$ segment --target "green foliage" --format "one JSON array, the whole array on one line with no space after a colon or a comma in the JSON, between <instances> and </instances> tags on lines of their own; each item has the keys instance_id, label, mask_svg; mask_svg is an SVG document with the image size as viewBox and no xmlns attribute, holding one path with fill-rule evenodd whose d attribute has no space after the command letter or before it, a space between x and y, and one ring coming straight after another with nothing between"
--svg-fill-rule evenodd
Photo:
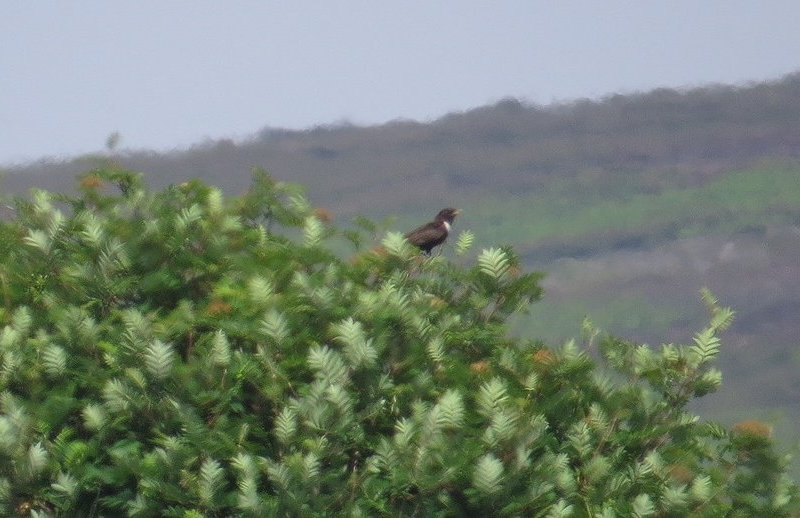
<instances>
[{"instance_id":1,"label":"green foliage","mask_svg":"<svg viewBox=\"0 0 800 518\"><path fill-rule=\"evenodd\" d=\"M240 198L227 201L218 190L194 181L156 193L148 191L136 175L113 169L94 171L82 179L82 194L75 198L40 192L16 203L16 219L2 224L0 316L0 513L6 515L261 516L284 515L720 516L800 513L800 494L772 447L769 429L755 421L731 429L700 421L686 409L691 399L716 390L722 378L712 364L722 346L717 334L731 323L732 313L704 292L713 317L691 344L651 348L607 337L600 341L600 366L587 354L598 333L584 346L572 341L559 348L510 338L506 321L540 298L539 275L521 271L519 258L510 247L479 251L474 264L458 266L442 256L421 257L399 233L385 236L382 249L344 260L330 251L330 240L342 237L355 244L371 240L352 232L345 235L318 218L297 187L278 182L257 170L252 188ZM464 232L455 250L464 262L475 237Z\"/></svg>"}]
</instances>

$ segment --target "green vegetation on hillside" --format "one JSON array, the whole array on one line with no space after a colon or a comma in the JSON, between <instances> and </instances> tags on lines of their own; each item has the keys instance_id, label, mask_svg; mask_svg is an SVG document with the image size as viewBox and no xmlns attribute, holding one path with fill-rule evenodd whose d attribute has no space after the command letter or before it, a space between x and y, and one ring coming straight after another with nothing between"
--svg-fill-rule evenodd
<instances>
[{"instance_id":1,"label":"green vegetation on hillside","mask_svg":"<svg viewBox=\"0 0 800 518\"><path fill-rule=\"evenodd\" d=\"M544 253L546 257L537 257L538 262L560 252L611 249L627 244L653 243L671 238L734 233L756 229L762 230L771 225L792 224L800 221L800 166L772 165L730 173L703 185L679 189L671 188L650 194L622 191L613 196L598 195L592 187L577 189L568 196L558 187L524 196L485 199L466 215L470 225L479 234L497 242L512 243L524 253ZM514 214L514 218L502 217L508 213ZM584 249L575 250L576 242Z\"/></svg>"},{"instance_id":2,"label":"green vegetation on hillside","mask_svg":"<svg viewBox=\"0 0 800 518\"><path fill-rule=\"evenodd\" d=\"M0 509L5 515L42 516L422 516L791 516L800 513L800 489L785 473L786 460L774 452L769 425L750 419L730 428L697 419L686 405L718 389L723 378L714 364L722 346L717 334L730 325L733 314L705 292L711 322L688 344L653 348L588 332L584 342L552 349L539 341L511 338L507 319L523 313L540 297L539 274L525 272L512 248L487 248L469 260L470 237L465 233L454 247L462 266L442 256L423 257L397 232L382 237L382 248L341 258L330 250L332 240L360 241L356 235L327 225L327 212L313 209L297 188L258 173L245 195L227 200L220 190L195 181L152 193L138 176L112 167L83 176L79 197L36 192L30 201L16 200L14 217L0 225L0 428Z\"/></svg>"}]
</instances>

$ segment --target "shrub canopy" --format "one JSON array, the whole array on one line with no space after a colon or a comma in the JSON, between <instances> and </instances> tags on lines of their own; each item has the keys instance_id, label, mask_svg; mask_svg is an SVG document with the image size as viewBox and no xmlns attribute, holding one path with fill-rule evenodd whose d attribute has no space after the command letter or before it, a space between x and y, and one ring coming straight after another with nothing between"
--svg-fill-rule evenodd
<instances>
[{"instance_id":1,"label":"shrub canopy","mask_svg":"<svg viewBox=\"0 0 800 518\"><path fill-rule=\"evenodd\" d=\"M774 452L769 428L757 421L741 423L732 430L700 420L685 408L691 399L716 390L722 379L712 363L721 345L716 333L728 326L733 315L706 293L712 320L688 345L666 345L656 349L588 332L582 340L556 348L510 336L506 320L540 298L539 273L524 273L513 250L501 247L471 253L472 234L463 231L446 256L423 257L397 233L386 234L379 249L361 250L375 228L363 220L357 232L332 228L327 211L313 209L296 186L278 182L257 170L250 191L229 200L219 190L195 181L151 193L136 174L109 167L83 175L77 197L35 191L30 200L15 200L15 216L0 226L0 512L21 515L243 516L296 515L409 516L720 516L789 515L800 512L797 486L784 475L785 460ZM348 242L356 251L342 252Z\"/></svg>"}]
</instances>

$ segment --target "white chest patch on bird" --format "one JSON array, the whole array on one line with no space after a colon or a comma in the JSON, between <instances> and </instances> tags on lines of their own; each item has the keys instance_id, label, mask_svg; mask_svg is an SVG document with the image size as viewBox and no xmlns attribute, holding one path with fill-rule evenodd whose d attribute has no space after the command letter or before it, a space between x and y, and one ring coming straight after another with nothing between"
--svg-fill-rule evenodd
<instances>
[{"instance_id":1,"label":"white chest patch on bird","mask_svg":"<svg viewBox=\"0 0 800 518\"><path fill-rule=\"evenodd\" d=\"M443 223L445 230L449 233L451 229L451 224L446 221L441 222Z\"/></svg>"}]
</instances>

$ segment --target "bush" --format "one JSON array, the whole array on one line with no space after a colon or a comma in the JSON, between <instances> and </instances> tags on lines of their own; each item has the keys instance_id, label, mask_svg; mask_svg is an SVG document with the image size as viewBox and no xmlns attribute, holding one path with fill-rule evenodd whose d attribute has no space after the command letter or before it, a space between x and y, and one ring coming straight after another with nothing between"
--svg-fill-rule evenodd
<instances>
[{"instance_id":1,"label":"bush","mask_svg":"<svg viewBox=\"0 0 800 518\"><path fill-rule=\"evenodd\" d=\"M476 515L525 516L720 516L787 515L800 512L797 486L784 475L785 460L776 455L765 424L747 421L730 430L700 420L685 409L691 399L716 390L722 377L711 365L721 345L717 336L733 317L707 293L712 322L688 345L668 345L656 349L590 333L581 345L573 341L558 349L508 336L506 320L540 298L539 274L522 272L516 254L506 247L483 250L470 260L471 233L463 232L454 247L458 262L420 255L398 234L388 233L380 248L345 260L332 251L349 242L359 248L364 236L331 228L327 212L313 210L297 188L256 171L252 188L240 198L226 200L220 191L196 181L149 193L138 176L112 167L85 175L76 198L35 191L30 201L16 200L16 218L0 227L0 291L0 505L5 515L246 516L295 515L431 516ZM596 347L602 359L599 368L588 352Z\"/></svg>"}]
</instances>

